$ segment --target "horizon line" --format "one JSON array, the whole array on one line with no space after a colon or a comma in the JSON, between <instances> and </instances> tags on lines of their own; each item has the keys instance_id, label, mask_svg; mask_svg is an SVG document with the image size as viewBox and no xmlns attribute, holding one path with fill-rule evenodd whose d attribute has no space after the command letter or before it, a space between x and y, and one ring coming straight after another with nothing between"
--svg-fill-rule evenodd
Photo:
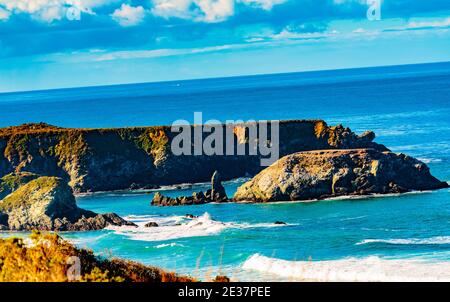
<instances>
[{"instance_id":1,"label":"horizon line","mask_svg":"<svg viewBox=\"0 0 450 302\"><path fill-rule=\"evenodd\" d=\"M403 64L394 64L370 66L353 67L347 68L325 69L315 69L299 71L287 72L261 73L239 75L235 75L219 77L191 78L175 80L167 80L143 82L126 83L108 84L96 84L85 86L77 86L63 87L43 89L21 90L4 91L0 91L0 95L11 94L18 94L23 93L66 90L89 88L100 88L118 86L144 85L149 84L157 84L179 82L199 81L208 80L221 79L240 78L276 75L301 74L315 73L320 72L327 72L349 70L374 69L388 67L399 67L421 65L429 65L450 63L450 61L438 61L434 62L419 63Z\"/></svg>"}]
</instances>

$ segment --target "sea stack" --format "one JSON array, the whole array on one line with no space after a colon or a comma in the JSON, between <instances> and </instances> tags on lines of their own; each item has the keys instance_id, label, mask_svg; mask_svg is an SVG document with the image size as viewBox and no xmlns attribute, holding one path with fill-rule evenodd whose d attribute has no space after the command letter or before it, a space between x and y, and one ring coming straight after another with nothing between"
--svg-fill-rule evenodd
<instances>
[{"instance_id":1,"label":"sea stack","mask_svg":"<svg viewBox=\"0 0 450 302\"><path fill-rule=\"evenodd\" d=\"M301 152L283 157L272 165L259 173L251 180L239 187L234 197L235 201L269 202L276 201L289 201L318 199L346 195L358 195L400 193L416 190L434 190L448 187L448 183L440 181L430 174L429 168L422 162L407 155L388 152L382 152L372 149L354 149L352 150L324 150Z\"/></svg>"}]
</instances>

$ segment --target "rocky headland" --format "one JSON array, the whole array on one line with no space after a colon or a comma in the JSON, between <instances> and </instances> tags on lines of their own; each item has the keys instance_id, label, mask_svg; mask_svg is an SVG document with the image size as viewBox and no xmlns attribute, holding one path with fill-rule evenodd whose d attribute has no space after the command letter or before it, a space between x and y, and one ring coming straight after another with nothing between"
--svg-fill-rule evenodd
<instances>
[{"instance_id":1,"label":"rocky headland","mask_svg":"<svg viewBox=\"0 0 450 302\"><path fill-rule=\"evenodd\" d=\"M7 175L0 181L0 185L4 190L10 193L0 201L0 230L36 230L69 231L82 231L103 229L109 225L135 225L123 219L114 213L102 214L97 214L91 211L84 210L78 207L71 189L63 179L55 177L40 177L27 173L15 175ZM16 186L11 184L22 184Z\"/></svg>"},{"instance_id":2,"label":"rocky headland","mask_svg":"<svg viewBox=\"0 0 450 302\"><path fill-rule=\"evenodd\" d=\"M191 195L173 198L156 193L151 204L161 206L202 204L212 202L247 201L256 202L317 199L336 196L399 193L415 190L428 190L448 187L447 183L441 182L432 176L424 163L405 155L392 153L384 146L373 142L375 134L369 130L358 136L348 128L341 126L329 126L322 120L295 120L279 122L279 153L282 158L267 168L261 166L262 155L174 155L170 146L176 135L169 126L107 129L67 129L44 124L30 124L0 129L0 229L23 230L35 229L68 231L101 229L109 225L133 225L114 214L98 214L77 208L73 194L88 192L156 188L162 185L203 182L211 178L212 188L204 192L196 192ZM233 148L243 147L245 151L250 148L249 126L261 127L258 123L222 125L234 134ZM233 198L229 199L220 181L244 176L255 177L240 187ZM270 137L265 143L270 144ZM227 139L223 144L230 143Z\"/></svg>"},{"instance_id":3,"label":"rocky headland","mask_svg":"<svg viewBox=\"0 0 450 302\"><path fill-rule=\"evenodd\" d=\"M447 188L449 184L440 181L431 175L427 165L407 155L394 153L387 151L383 152L372 149L352 149L348 150L321 150L295 153L284 157L262 171L249 181L239 187L233 199L235 201L267 202L278 201L289 201L319 199L347 195L359 195L401 193L416 190L430 190Z\"/></svg>"},{"instance_id":4,"label":"rocky headland","mask_svg":"<svg viewBox=\"0 0 450 302\"><path fill-rule=\"evenodd\" d=\"M219 170L223 180L255 175L263 169L260 164L261 155L187 155L175 156L171 151L171 144L177 133L173 133L170 126L141 127L108 129L68 129L42 124L28 124L0 129L0 177L13 173L26 172L41 176L54 176L66 180L71 188L76 193L148 188L155 188L162 185L205 182L209 180L214 171ZM369 131L358 136L348 128L341 126L328 126L323 120L295 120L279 122L279 133L280 157L300 151L327 149L372 148L382 151L388 150L384 146L373 142L375 135ZM223 125L234 134L233 148L249 148L249 127L256 123Z\"/></svg>"}]
</instances>

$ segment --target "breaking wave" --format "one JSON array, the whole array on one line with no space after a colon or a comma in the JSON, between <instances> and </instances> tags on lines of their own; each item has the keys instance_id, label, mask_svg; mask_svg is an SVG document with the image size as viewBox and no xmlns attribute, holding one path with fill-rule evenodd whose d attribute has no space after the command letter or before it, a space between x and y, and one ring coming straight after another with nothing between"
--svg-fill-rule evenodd
<instances>
[{"instance_id":1,"label":"breaking wave","mask_svg":"<svg viewBox=\"0 0 450 302\"><path fill-rule=\"evenodd\" d=\"M450 262L428 262L416 260L392 260L382 259L378 257L369 257L360 259L354 258L350 258L339 260L317 261L291 261L266 257L259 254L254 254L243 263L242 268L245 270L251 270L274 275L299 281L370 281L375 282L379 281L402 282L408 281L412 282L416 281L450 281Z\"/></svg>"},{"instance_id":2,"label":"breaking wave","mask_svg":"<svg viewBox=\"0 0 450 302\"><path fill-rule=\"evenodd\" d=\"M420 239L420 238L395 239L365 239L355 244L357 245L361 245L375 243L382 243L396 245L423 245L446 244L450 244L450 236L437 236L439 237L424 238Z\"/></svg>"},{"instance_id":3,"label":"breaking wave","mask_svg":"<svg viewBox=\"0 0 450 302\"><path fill-rule=\"evenodd\" d=\"M124 218L133 222L139 227L127 226L110 226L106 229L113 230L116 234L129 237L130 240L151 241L163 241L181 238L209 236L218 234L226 229L234 228L238 229L253 228L276 227L282 227L287 226L270 223L259 223L253 224L247 223L225 222L217 221L212 219L208 212L202 215L193 219L182 216L175 216L165 217L148 215L128 216ZM157 223L159 227L145 227L145 224L152 221Z\"/></svg>"}]
</instances>

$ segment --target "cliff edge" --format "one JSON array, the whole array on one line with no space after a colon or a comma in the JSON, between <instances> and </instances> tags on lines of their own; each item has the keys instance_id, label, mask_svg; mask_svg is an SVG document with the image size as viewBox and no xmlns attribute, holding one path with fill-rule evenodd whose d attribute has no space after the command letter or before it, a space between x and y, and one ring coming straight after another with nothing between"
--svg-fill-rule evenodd
<instances>
[{"instance_id":1,"label":"cliff edge","mask_svg":"<svg viewBox=\"0 0 450 302\"><path fill-rule=\"evenodd\" d=\"M0 129L0 177L13 173L27 172L43 176L53 176L65 179L76 193L118 190L133 188L152 188L162 185L202 182L208 181L215 170L221 171L221 175L224 180L256 174L264 168L260 164L261 155L202 155L198 156L190 155L175 156L171 150L171 144L177 133L172 133L170 126L141 127L109 129L67 129L40 123L42 124L28 124ZM384 146L373 142L375 136L373 132L368 131L359 136L344 126L329 126L322 120L294 120L279 122L279 134L280 156L302 151L331 149L371 148L382 151L388 150ZM240 147L248 150L249 143L248 127L256 123L223 125L233 133L234 139L232 149Z\"/></svg>"}]
</instances>

